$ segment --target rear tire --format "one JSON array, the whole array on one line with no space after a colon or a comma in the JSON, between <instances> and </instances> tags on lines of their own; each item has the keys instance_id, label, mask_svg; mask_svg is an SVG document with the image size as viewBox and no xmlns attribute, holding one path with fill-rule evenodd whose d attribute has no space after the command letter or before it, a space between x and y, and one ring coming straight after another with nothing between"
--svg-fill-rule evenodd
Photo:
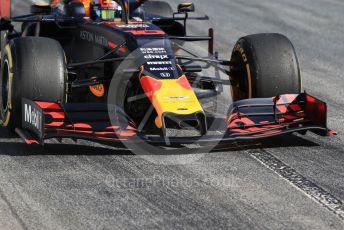
<instances>
[{"instance_id":1,"label":"rear tire","mask_svg":"<svg viewBox=\"0 0 344 230\"><path fill-rule=\"evenodd\" d=\"M26 37L11 40L9 44L5 46L2 63L2 68L0 82L0 122L4 127L8 127L12 130L17 127L21 127L21 104L22 98L26 98L32 100L64 103L66 96L65 84L67 73L64 52L59 43L53 39L36 37Z\"/></svg>"},{"instance_id":2,"label":"rear tire","mask_svg":"<svg viewBox=\"0 0 344 230\"><path fill-rule=\"evenodd\" d=\"M233 87L234 95L234 99L236 100L254 97L257 98L271 97L282 94L296 94L301 92L301 78L298 60L293 46L289 39L283 35L279 34L257 34L244 37L238 40L233 50L231 60L234 64L230 74L236 80L237 86Z\"/></svg>"}]
</instances>

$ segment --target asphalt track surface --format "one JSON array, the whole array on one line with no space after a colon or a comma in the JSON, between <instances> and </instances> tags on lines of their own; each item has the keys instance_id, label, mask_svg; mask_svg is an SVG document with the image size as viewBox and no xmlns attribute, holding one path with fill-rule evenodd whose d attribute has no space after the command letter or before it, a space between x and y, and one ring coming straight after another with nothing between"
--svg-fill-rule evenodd
<instances>
[{"instance_id":1,"label":"asphalt track surface","mask_svg":"<svg viewBox=\"0 0 344 230\"><path fill-rule=\"evenodd\" d=\"M216 35L216 49L220 51L222 58L229 58L231 49L238 38L248 34L264 32L278 32L286 35L294 42L302 69L304 88L307 92L326 101L329 105L328 126L338 131L339 136L322 138L311 134L304 136L293 135L247 147L242 145L234 149L224 147L206 154L199 153L202 157L181 155L160 156L179 163L194 157L195 161L185 164L155 164L143 157L133 154L128 150L112 150L85 142L75 145L66 139L63 145L51 142L44 149L25 146L19 138L11 135L4 129L0 129L0 229L196 229L344 229L343 203L344 199L344 139L344 82L342 77L344 70L344 3L340 0L302 0L298 1L266 0L217 0L213 1L195 0L197 11L212 16L209 24L202 22L190 24L190 33L199 35L204 33L205 25L213 25ZM22 9L25 4L20 4L17 9ZM177 1L171 1L174 6Z\"/></svg>"}]
</instances>

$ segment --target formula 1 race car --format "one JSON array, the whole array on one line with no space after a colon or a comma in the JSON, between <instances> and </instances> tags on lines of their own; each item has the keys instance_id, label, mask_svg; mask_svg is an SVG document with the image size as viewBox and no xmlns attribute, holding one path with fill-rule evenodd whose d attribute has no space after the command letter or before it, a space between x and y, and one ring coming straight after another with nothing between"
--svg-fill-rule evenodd
<instances>
[{"instance_id":1,"label":"formula 1 race car","mask_svg":"<svg viewBox=\"0 0 344 230\"><path fill-rule=\"evenodd\" d=\"M181 3L175 13L167 2L159 1L133 0L99 1L79 0L52 1L47 4L38 3L31 6L31 13L23 16L12 16L13 6L11 0L1 0L0 10L1 50L1 80L0 121L2 125L14 131L29 144L43 144L45 139L56 138L84 139L108 143L129 142L139 142L159 144L249 140L296 132L305 134L308 130L323 136L334 134L327 126L327 108L325 103L302 91L299 65L293 44L282 34L256 34L240 38L234 47L231 58L220 60L217 52L214 52L214 32L211 28L206 36L187 36L186 24L188 20L208 20L207 16L194 17L190 14L195 11L194 3ZM202 41L208 43L207 51L208 55L200 56L185 48L185 44L195 44ZM15 23L21 23L21 29L15 29Z\"/></svg>"}]
</instances>

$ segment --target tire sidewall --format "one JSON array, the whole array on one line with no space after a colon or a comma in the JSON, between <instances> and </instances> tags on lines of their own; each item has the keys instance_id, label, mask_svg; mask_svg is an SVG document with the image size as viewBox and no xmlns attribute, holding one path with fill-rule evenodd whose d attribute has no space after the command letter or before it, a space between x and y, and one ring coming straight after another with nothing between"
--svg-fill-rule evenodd
<instances>
[{"instance_id":1,"label":"tire sidewall","mask_svg":"<svg viewBox=\"0 0 344 230\"><path fill-rule=\"evenodd\" d=\"M20 89L16 89L16 92L14 92L15 76L14 69L15 71L14 64L15 66L14 60L14 56L10 45L8 43L4 49L3 59L1 61L2 71L1 69L0 93L1 97L0 108L0 122L2 126L12 128L18 121L18 115L15 116L11 114L15 114L18 107L18 101L16 96L20 96ZM7 100L7 105L3 105L3 86L4 68L8 68L8 74L7 78L8 83Z\"/></svg>"},{"instance_id":2,"label":"tire sidewall","mask_svg":"<svg viewBox=\"0 0 344 230\"><path fill-rule=\"evenodd\" d=\"M237 42L234 47L232 53L232 60L234 56L239 57L240 60L235 60L240 62L240 67L242 71L241 74L243 79L240 79L241 82L245 84L245 98L243 99L252 98L256 93L253 86L252 85L253 83L252 72L255 68L253 60L254 60L253 56L248 52L247 53L248 46L246 41L242 38L237 41Z\"/></svg>"},{"instance_id":3,"label":"tire sidewall","mask_svg":"<svg viewBox=\"0 0 344 230\"><path fill-rule=\"evenodd\" d=\"M17 127L21 127L22 113L22 98L37 101L43 101L64 103L66 99L66 83L67 79L66 60L63 49L57 41L47 38L42 38L27 37L23 38L17 38L10 41L5 48L4 59L2 62L2 66L7 59L10 64L10 77L8 95L9 106L7 111L4 110L1 98L0 114L1 112L0 122L3 126L8 128L13 131ZM2 74L1 76L0 87L2 96ZM49 57L55 57L55 60ZM49 46L50 50L46 48ZM55 55L50 55L55 53ZM49 63L54 63L53 65Z\"/></svg>"}]
</instances>

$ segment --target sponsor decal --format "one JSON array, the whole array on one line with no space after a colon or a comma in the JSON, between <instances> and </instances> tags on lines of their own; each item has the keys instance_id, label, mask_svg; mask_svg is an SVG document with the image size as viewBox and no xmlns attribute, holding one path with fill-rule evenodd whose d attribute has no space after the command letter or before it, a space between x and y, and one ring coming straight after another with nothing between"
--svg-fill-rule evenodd
<instances>
[{"instance_id":1,"label":"sponsor decal","mask_svg":"<svg viewBox=\"0 0 344 230\"><path fill-rule=\"evenodd\" d=\"M166 99L171 100L185 100L191 98L188 96L172 96L170 97L166 97Z\"/></svg>"},{"instance_id":2,"label":"sponsor decal","mask_svg":"<svg viewBox=\"0 0 344 230\"><path fill-rule=\"evenodd\" d=\"M160 76L164 78L167 78L171 76L171 74L167 72L164 72L160 73Z\"/></svg>"},{"instance_id":3,"label":"sponsor decal","mask_svg":"<svg viewBox=\"0 0 344 230\"><path fill-rule=\"evenodd\" d=\"M89 88L92 94L97 97L103 97L105 94L105 88L103 84L97 84L99 85L95 85L89 86Z\"/></svg>"},{"instance_id":4,"label":"sponsor decal","mask_svg":"<svg viewBox=\"0 0 344 230\"><path fill-rule=\"evenodd\" d=\"M108 46L108 40L103 36L98 35L87 31L80 31L80 38L83 40L85 40L92 43L95 43L102 46Z\"/></svg>"},{"instance_id":5,"label":"sponsor decal","mask_svg":"<svg viewBox=\"0 0 344 230\"><path fill-rule=\"evenodd\" d=\"M42 135L43 129L43 113L41 108L36 104L32 101L25 99L23 99L22 104L22 124L23 128L27 128L35 133L40 137Z\"/></svg>"},{"instance_id":6,"label":"sponsor decal","mask_svg":"<svg viewBox=\"0 0 344 230\"><path fill-rule=\"evenodd\" d=\"M42 124L42 113L34 108L31 107L33 106L26 104L24 104L24 108L25 112L24 111L25 116L24 117L24 121L28 123L38 129L40 129Z\"/></svg>"},{"instance_id":7,"label":"sponsor decal","mask_svg":"<svg viewBox=\"0 0 344 230\"><path fill-rule=\"evenodd\" d=\"M152 71L164 71L175 70L175 68L173 67L150 67L149 70ZM167 73L163 73L159 74L163 77L163 76L168 77L169 77Z\"/></svg>"},{"instance_id":8,"label":"sponsor decal","mask_svg":"<svg viewBox=\"0 0 344 230\"><path fill-rule=\"evenodd\" d=\"M156 61L152 62L148 62L145 64L150 65L172 65L172 61Z\"/></svg>"},{"instance_id":9,"label":"sponsor decal","mask_svg":"<svg viewBox=\"0 0 344 230\"><path fill-rule=\"evenodd\" d=\"M144 54L165 54L167 53L166 49L162 47L163 48L140 48L141 52Z\"/></svg>"},{"instance_id":10,"label":"sponsor decal","mask_svg":"<svg viewBox=\"0 0 344 230\"><path fill-rule=\"evenodd\" d=\"M161 59L159 60L169 59L168 55L159 55L147 54L149 55L145 55L144 58L147 59Z\"/></svg>"},{"instance_id":11,"label":"sponsor decal","mask_svg":"<svg viewBox=\"0 0 344 230\"><path fill-rule=\"evenodd\" d=\"M126 24L124 25L117 25L118 28L135 29L142 28L149 28L149 25L145 24Z\"/></svg>"},{"instance_id":12,"label":"sponsor decal","mask_svg":"<svg viewBox=\"0 0 344 230\"><path fill-rule=\"evenodd\" d=\"M244 51L244 50L239 43L237 43L234 48L234 51L238 51L241 55L242 58L245 63L249 60L247 60L247 56Z\"/></svg>"},{"instance_id":13,"label":"sponsor decal","mask_svg":"<svg viewBox=\"0 0 344 230\"><path fill-rule=\"evenodd\" d=\"M175 71L177 71L177 68L172 58L164 47L141 47L140 50L143 55L143 57L146 61L145 62L145 69L151 74L156 77L162 78L165 79L169 79L174 78L175 74Z\"/></svg>"}]
</instances>

